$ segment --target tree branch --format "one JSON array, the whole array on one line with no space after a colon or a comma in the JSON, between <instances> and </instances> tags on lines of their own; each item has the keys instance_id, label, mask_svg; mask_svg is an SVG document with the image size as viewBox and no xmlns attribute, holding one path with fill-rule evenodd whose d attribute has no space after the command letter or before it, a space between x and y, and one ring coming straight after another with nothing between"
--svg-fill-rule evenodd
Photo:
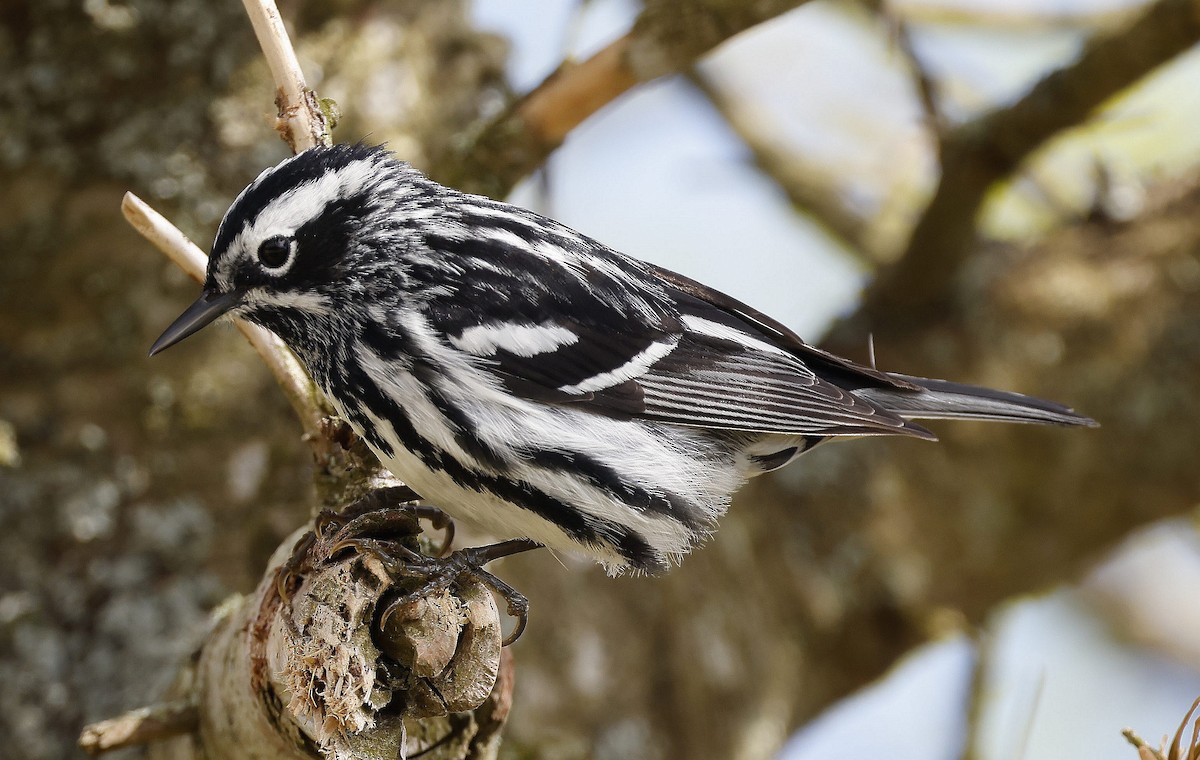
<instances>
[{"instance_id":1,"label":"tree branch","mask_svg":"<svg viewBox=\"0 0 1200 760\"><path fill-rule=\"evenodd\" d=\"M272 0L244 0L244 5L277 86L276 104L279 110L279 132L295 154L316 145L327 145L331 144L330 125L315 94L308 87L279 12Z\"/></svg>"},{"instance_id":2,"label":"tree branch","mask_svg":"<svg viewBox=\"0 0 1200 760\"><path fill-rule=\"evenodd\" d=\"M936 83L920 59L914 45L909 22L898 14L890 1L879 3L878 12L889 30L892 44L904 59L913 81L925 118L926 126L933 135L939 147L945 130L945 119L940 108Z\"/></svg>"},{"instance_id":3,"label":"tree branch","mask_svg":"<svg viewBox=\"0 0 1200 760\"><path fill-rule=\"evenodd\" d=\"M85 727L78 740L79 747L92 756L123 748L142 745L194 732L198 728L199 716L196 704L189 702L173 702L135 709L115 718L91 724Z\"/></svg>"}]
</instances>

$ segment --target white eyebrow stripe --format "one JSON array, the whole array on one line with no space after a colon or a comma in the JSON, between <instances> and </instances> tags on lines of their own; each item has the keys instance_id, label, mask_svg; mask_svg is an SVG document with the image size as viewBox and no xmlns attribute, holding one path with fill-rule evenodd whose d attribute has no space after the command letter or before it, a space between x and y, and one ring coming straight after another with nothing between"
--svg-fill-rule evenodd
<instances>
[{"instance_id":1,"label":"white eyebrow stripe","mask_svg":"<svg viewBox=\"0 0 1200 760\"><path fill-rule=\"evenodd\" d=\"M241 251L241 257L250 254L246 242L263 240L278 235L290 237L304 224L318 217L330 201L361 191L370 184L378 166L371 160L356 160L336 170L329 171L310 181L297 185L273 200L255 217L246 221L230 245L230 250Z\"/></svg>"}]
</instances>

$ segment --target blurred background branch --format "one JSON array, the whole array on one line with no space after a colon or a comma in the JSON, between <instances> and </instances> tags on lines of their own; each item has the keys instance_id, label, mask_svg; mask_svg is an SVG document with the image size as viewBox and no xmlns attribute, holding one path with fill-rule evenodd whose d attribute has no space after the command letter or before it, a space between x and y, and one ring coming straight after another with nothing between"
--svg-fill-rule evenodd
<instances>
[{"instance_id":1,"label":"blurred background branch","mask_svg":"<svg viewBox=\"0 0 1200 760\"><path fill-rule=\"evenodd\" d=\"M1200 17L1195 0L1157 0L1133 22L1097 36L1073 63L1047 75L1014 104L996 109L946 134L939 144L940 177L934 193L912 232L905 251L897 263L883 271L867 293L868 310L891 316L940 308L953 289L949 286L962 264L975 249L976 220L980 207L993 185L1017 170L1025 158L1057 134L1084 121L1099 105L1200 41Z\"/></svg>"},{"instance_id":2,"label":"blurred background branch","mask_svg":"<svg viewBox=\"0 0 1200 760\"><path fill-rule=\"evenodd\" d=\"M798 213L805 214L843 245L845 250L869 266L874 264L882 254L876 249L877 243L870 235L869 221L853 211L843 200L836 177L829 176L820 164L806 161L804 156L797 154L773 139L770 131L764 128L762 115L752 111L750 104L728 97L718 83L714 82L701 71L693 70L688 78L708 99L751 152L755 164L783 190Z\"/></svg>"},{"instance_id":3,"label":"blurred background branch","mask_svg":"<svg viewBox=\"0 0 1200 760\"><path fill-rule=\"evenodd\" d=\"M498 198L506 197L516 183L541 165L574 127L635 85L668 75L685 72L704 54L734 36L803 4L808 0L765 0L752 3L724 0L652 0L645 5L631 31L582 63L567 62L536 88L517 101L505 113L483 126L480 133L465 145L465 149L430 170L436 180L461 189Z\"/></svg>"}]
</instances>

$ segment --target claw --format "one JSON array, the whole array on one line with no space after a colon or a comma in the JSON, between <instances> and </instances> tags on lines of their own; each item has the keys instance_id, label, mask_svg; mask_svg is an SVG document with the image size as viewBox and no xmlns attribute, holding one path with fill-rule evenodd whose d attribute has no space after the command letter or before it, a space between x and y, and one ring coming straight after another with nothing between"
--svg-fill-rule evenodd
<instances>
[{"instance_id":1,"label":"claw","mask_svg":"<svg viewBox=\"0 0 1200 760\"><path fill-rule=\"evenodd\" d=\"M509 599L509 603L507 611L510 616L514 617L516 622L512 631L505 637L501 643L502 646L508 646L514 643L520 638L526 628L528 616L528 600L522 595L518 595L520 604L520 608L514 608L513 603L514 599Z\"/></svg>"},{"instance_id":2,"label":"claw","mask_svg":"<svg viewBox=\"0 0 1200 760\"><path fill-rule=\"evenodd\" d=\"M291 593L290 587L293 580L304 574L310 562L310 553L317 540L317 536L310 530L299 538L293 548L287 561L278 568L276 579L276 591L280 599L286 603L290 601Z\"/></svg>"},{"instance_id":3,"label":"claw","mask_svg":"<svg viewBox=\"0 0 1200 760\"><path fill-rule=\"evenodd\" d=\"M323 539L330 533L339 530L343 522L339 514L333 510L325 509L320 511L314 520L313 532L318 539ZM330 531L331 526L334 530Z\"/></svg>"},{"instance_id":4,"label":"claw","mask_svg":"<svg viewBox=\"0 0 1200 760\"><path fill-rule=\"evenodd\" d=\"M444 539L435 556L440 558L446 556L455 538L456 528L454 521L442 510L431 505L420 503L409 506L419 518L427 519L434 529L444 531Z\"/></svg>"},{"instance_id":5,"label":"claw","mask_svg":"<svg viewBox=\"0 0 1200 760\"><path fill-rule=\"evenodd\" d=\"M333 557L347 549L352 549L358 553L370 555L381 563L390 575L407 576L423 569L425 562L428 558L396 542L387 542L376 539L362 537L358 538L342 538L330 548L329 556Z\"/></svg>"},{"instance_id":6,"label":"claw","mask_svg":"<svg viewBox=\"0 0 1200 760\"><path fill-rule=\"evenodd\" d=\"M390 601L380 614L380 628L386 627L391 616L400 608L419 599L430 596L435 593L439 593L450 586L459 578L455 575L439 571L436 575L428 576L418 588L402 595Z\"/></svg>"},{"instance_id":7,"label":"claw","mask_svg":"<svg viewBox=\"0 0 1200 760\"><path fill-rule=\"evenodd\" d=\"M420 531L412 510L407 508L382 508L352 516L338 528L332 539L335 543L340 541L343 537L370 536L380 539L386 539L396 535L407 537Z\"/></svg>"},{"instance_id":8,"label":"claw","mask_svg":"<svg viewBox=\"0 0 1200 760\"><path fill-rule=\"evenodd\" d=\"M477 577L495 594L505 600L507 614L516 621L514 628L502 642L502 646L507 646L513 643L522 635L527 623L529 605L528 598L490 572L480 570Z\"/></svg>"}]
</instances>

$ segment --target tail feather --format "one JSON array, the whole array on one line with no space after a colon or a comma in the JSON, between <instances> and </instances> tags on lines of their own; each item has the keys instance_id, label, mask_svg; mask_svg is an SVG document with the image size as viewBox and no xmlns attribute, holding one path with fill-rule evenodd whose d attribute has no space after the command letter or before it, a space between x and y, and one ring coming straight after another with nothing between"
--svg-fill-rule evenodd
<instances>
[{"instance_id":1,"label":"tail feather","mask_svg":"<svg viewBox=\"0 0 1200 760\"><path fill-rule=\"evenodd\" d=\"M891 377L919 386L923 392L884 388L867 388L856 390L855 394L905 419L976 419L1023 423L1097 427L1095 420L1077 413L1065 405L1016 393L934 379L929 379L888 372Z\"/></svg>"}]
</instances>

